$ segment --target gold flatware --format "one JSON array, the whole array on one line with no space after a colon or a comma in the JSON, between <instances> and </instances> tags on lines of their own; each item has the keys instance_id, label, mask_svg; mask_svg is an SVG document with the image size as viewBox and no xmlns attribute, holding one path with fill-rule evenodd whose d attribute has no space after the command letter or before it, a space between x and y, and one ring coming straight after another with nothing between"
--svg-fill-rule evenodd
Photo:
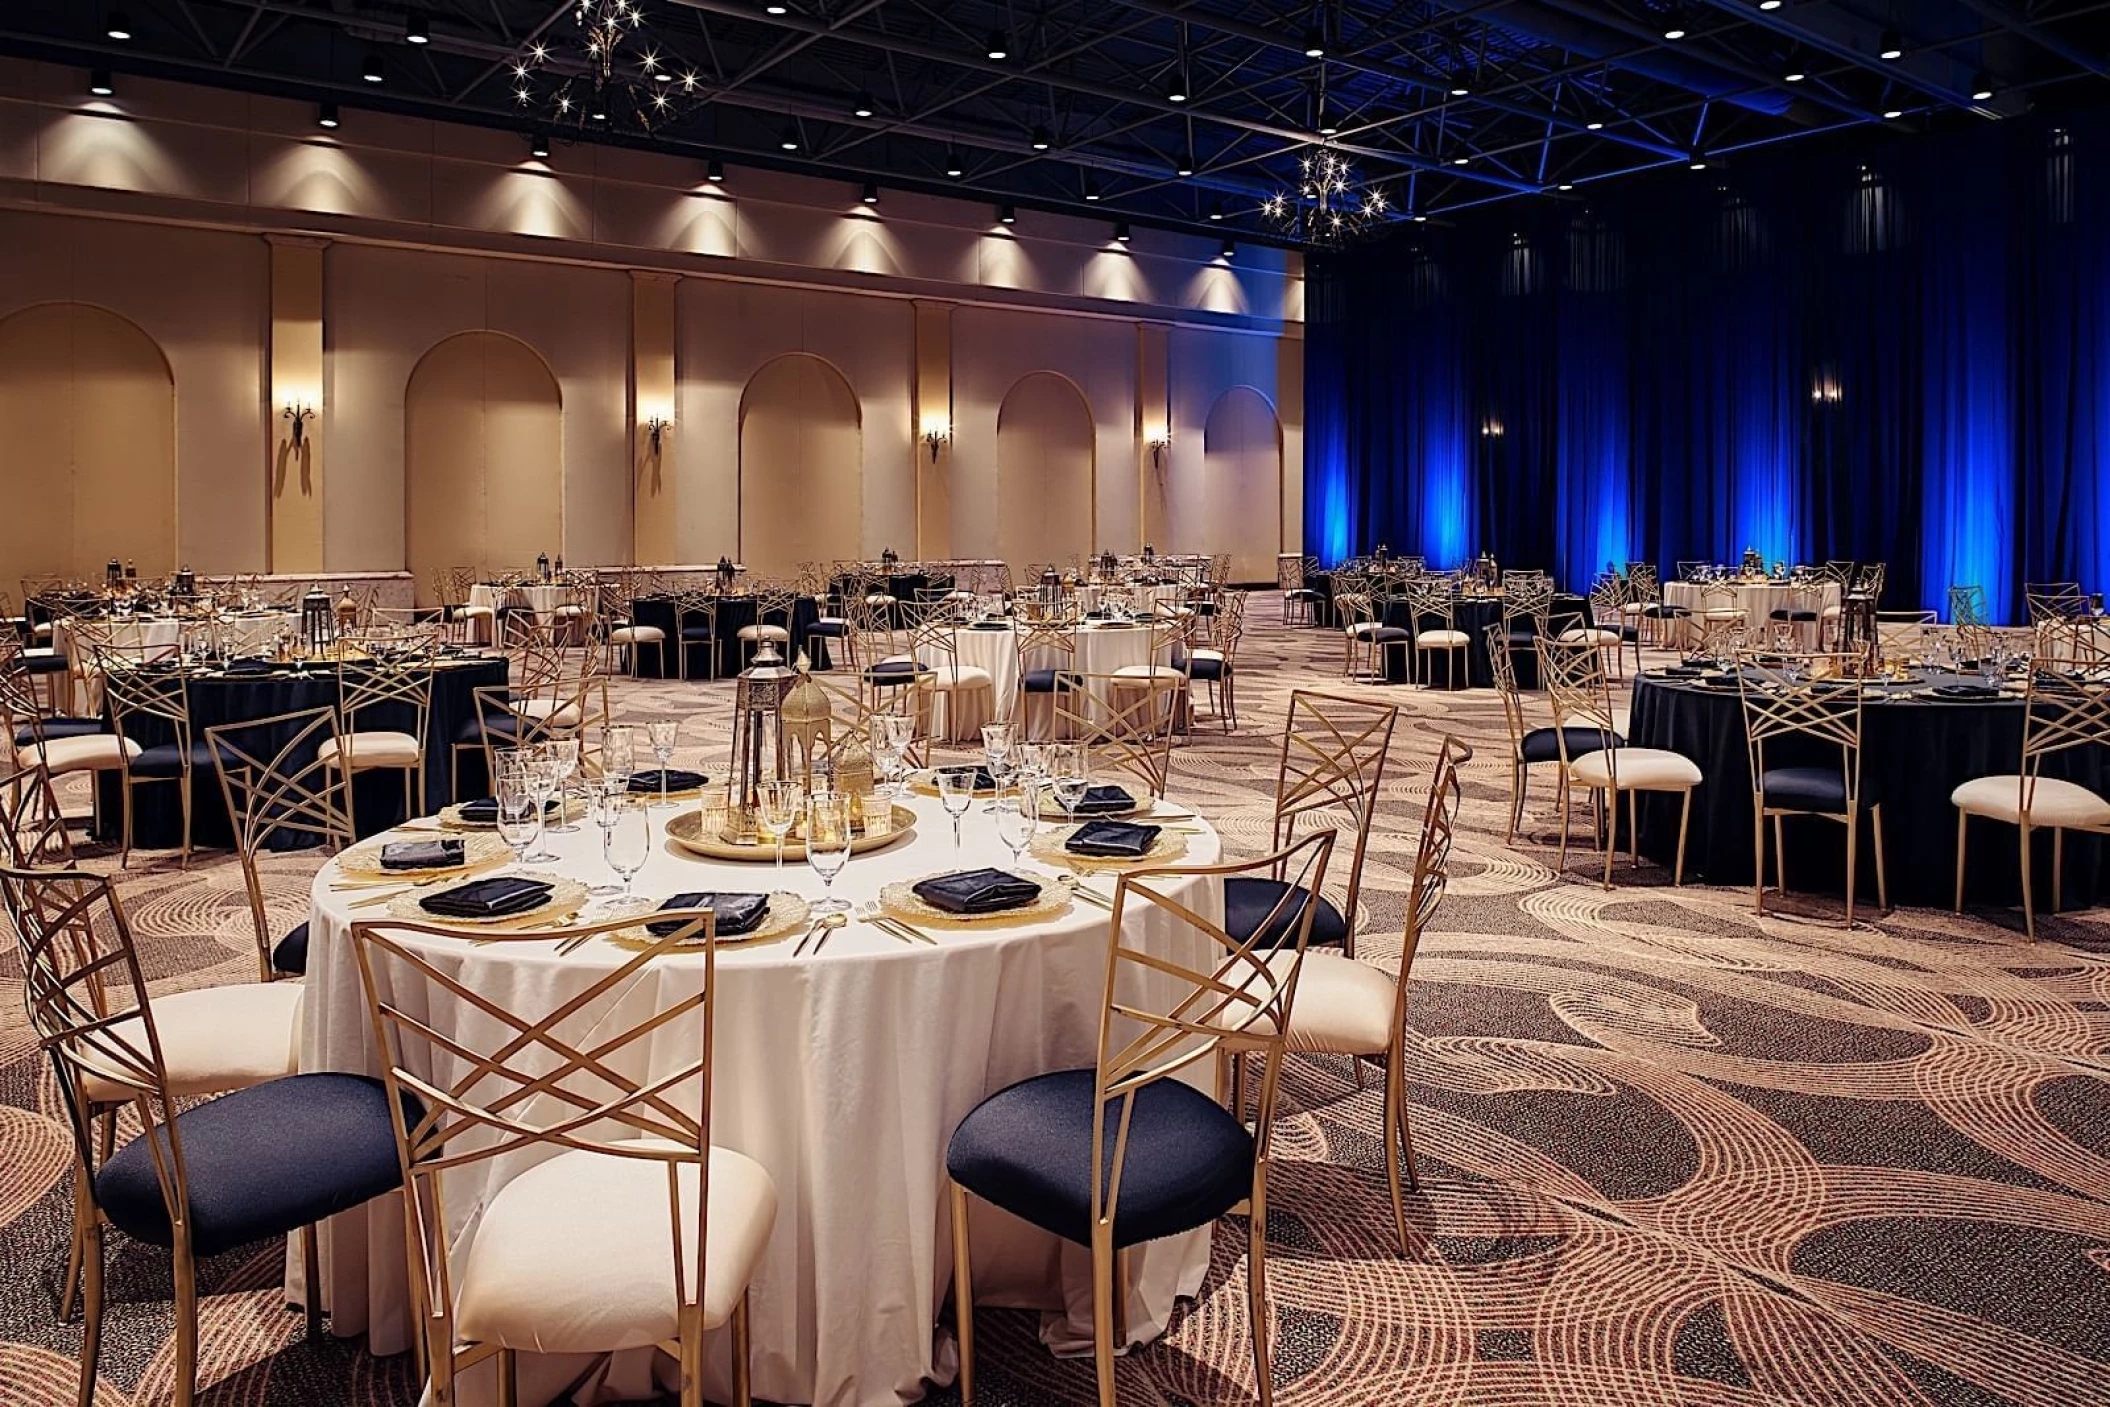
<instances>
[{"instance_id":1,"label":"gold flatware","mask_svg":"<svg viewBox=\"0 0 2110 1407\"><path fill-rule=\"evenodd\" d=\"M846 926L848 922L848 915L841 913L831 913L823 916L819 925L820 935L813 948L813 954L818 955L827 942L829 937L835 930Z\"/></svg>"},{"instance_id":2,"label":"gold flatware","mask_svg":"<svg viewBox=\"0 0 2110 1407\"><path fill-rule=\"evenodd\" d=\"M827 915L814 921L795 947L792 956L797 957L802 955L808 942L823 929Z\"/></svg>"},{"instance_id":3,"label":"gold flatware","mask_svg":"<svg viewBox=\"0 0 2110 1407\"><path fill-rule=\"evenodd\" d=\"M933 946L939 946L936 939L916 926L889 915L886 920L893 930L907 941Z\"/></svg>"}]
</instances>

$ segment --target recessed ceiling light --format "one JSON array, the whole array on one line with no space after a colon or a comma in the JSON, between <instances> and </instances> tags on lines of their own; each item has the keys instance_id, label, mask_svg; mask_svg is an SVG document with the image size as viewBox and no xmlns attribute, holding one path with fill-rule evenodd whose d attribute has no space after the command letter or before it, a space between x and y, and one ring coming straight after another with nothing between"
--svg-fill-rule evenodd
<instances>
[{"instance_id":1,"label":"recessed ceiling light","mask_svg":"<svg viewBox=\"0 0 2110 1407\"><path fill-rule=\"evenodd\" d=\"M408 18L405 25L405 41L412 44L424 45L430 43L430 34L427 20L422 16L415 15Z\"/></svg>"},{"instance_id":2,"label":"recessed ceiling light","mask_svg":"<svg viewBox=\"0 0 2110 1407\"><path fill-rule=\"evenodd\" d=\"M111 71L106 69L96 69L91 72L88 90L93 96L106 97L114 95L114 85Z\"/></svg>"},{"instance_id":3,"label":"recessed ceiling light","mask_svg":"<svg viewBox=\"0 0 2110 1407\"><path fill-rule=\"evenodd\" d=\"M361 74L364 81L373 84L379 84L384 81L385 71L381 58L377 53L368 52L362 61Z\"/></svg>"},{"instance_id":4,"label":"recessed ceiling light","mask_svg":"<svg viewBox=\"0 0 2110 1407\"><path fill-rule=\"evenodd\" d=\"M325 102L319 106L317 122L320 127L334 130L340 126L339 106L333 102Z\"/></svg>"},{"instance_id":5,"label":"recessed ceiling light","mask_svg":"<svg viewBox=\"0 0 2110 1407\"><path fill-rule=\"evenodd\" d=\"M107 14L105 31L108 38L118 42L128 41L134 36L129 22L123 10L113 9Z\"/></svg>"}]
</instances>

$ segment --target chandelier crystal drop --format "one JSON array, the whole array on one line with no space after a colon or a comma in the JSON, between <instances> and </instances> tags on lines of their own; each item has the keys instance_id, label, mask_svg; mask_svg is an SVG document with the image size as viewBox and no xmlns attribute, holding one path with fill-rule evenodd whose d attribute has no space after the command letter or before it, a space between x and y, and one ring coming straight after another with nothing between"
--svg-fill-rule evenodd
<instances>
[{"instance_id":1,"label":"chandelier crystal drop","mask_svg":"<svg viewBox=\"0 0 2110 1407\"><path fill-rule=\"evenodd\" d=\"M1311 244L1338 245L1387 219L1392 208L1383 191L1375 186L1359 186L1348 161L1332 148L1320 147L1300 157L1298 178L1292 186L1268 195L1261 204L1262 214L1292 237Z\"/></svg>"},{"instance_id":2,"label":"chandelier crystal drop","mask_svg":"<svg viewBox=\"0 0 2110 1407\"><path fill-rule=\"evenodd\" d=\"M587 129L629 129L653 132L674 121L704 97L697 73L656 46L645 29L645 0L577 0L571 7L574 34L527 44L510 64L513 97L521 109L541 109L551 123Z\"/></svg>"}]
</instances>

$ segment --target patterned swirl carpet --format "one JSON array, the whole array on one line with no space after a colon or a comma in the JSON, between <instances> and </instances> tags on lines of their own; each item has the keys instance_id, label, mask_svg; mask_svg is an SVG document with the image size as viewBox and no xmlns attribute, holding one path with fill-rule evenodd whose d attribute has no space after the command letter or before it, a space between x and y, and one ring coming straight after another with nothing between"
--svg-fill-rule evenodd
<instances>
[{"instance_id":1,"label":"patterned swirl carpet","mask_svg":"<svg viewBox=\"0 0 2110 1407\"><path fill-rule=\"evenodd\" d=\"M1533 809L1529 842L1505 846L1506 734L1494 695L1370 688L1404 713L1363 887L1367 957L1391 963L1430 760L1447 730L1473 744L1453 887L1414 971L1410 1088L1423 1189L1410 1199L1411 1253L1396 1247L1380 1160L1378 1083L1359 1092L1344 1061L1294 1060L1287 1080L1269 1225L1278 1401L1286 1404L1692 1404L2029 1404L2110 1403L2110 910L2050 918L2034 948L2021 939L2019 915L1902 910L1849 934L1813 896L1803 917L1755 917L1746 891L1671 887L1662 869L1620 870L1613 890L1553 870L1552 815ZM69 1154L50 1077L22 1022L19 966L0 957L0 1404L71 1403L79 1329L54 1313L66 1242ZM418 1396L405 1359L374 1361L354 1342L309 1346L276 1292L283 1252L271 1245L206 1265L205 1400L219 1404L411 1404ZM1266 842L1277 732L1298 683L1341 690L1338 635L1279 627L1273 598L1256 598L1240 659L1242 728L1229 738L1207 731L1175 753L1175 786L1248 854ZM123 889L164 987L246 979L252 963L233 862L209 856L184 873L161 855L135 859ZM1120 1364L1122 1402L1154 1406L1251 1402L1243 1291L1244 1224L1219 1228L1214 1274L1166 1338ZM138 1407L167 1400L172 1367L167 1259L116 1237L99 1407ZM990 1405L1089 1402L1089 1365L1051 1360L1024 1314L984 1313L980 1357ZM623 712L687 717L685 762L717 764L726 743L727 685L623 685ZM311 861L287 860L277 877L285 924L301 913Z\"/></svg>"}]
</instances>

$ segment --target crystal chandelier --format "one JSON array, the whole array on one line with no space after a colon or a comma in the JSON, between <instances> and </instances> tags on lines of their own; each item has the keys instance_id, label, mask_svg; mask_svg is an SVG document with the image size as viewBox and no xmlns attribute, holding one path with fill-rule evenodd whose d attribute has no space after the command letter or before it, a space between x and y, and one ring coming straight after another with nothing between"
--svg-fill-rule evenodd
<instances>
[{"instance_id":1,"label":"crystal chandelier","mask_svg":"<svg viewBox=\"0 0 2110 1407\"><path fill-rule=\"evenodd\" d=\"M1383 192L1374 186L1358 190L1349 163L1333 149L1321 148L1301 156L1299 176L1293 189L1281 190L1263 199L1261 212L1295 238L1311 244L1338 244L1388 216L1391 207Z\"/></svg>"},{"instance_id":2,"label":"crystal chandelier","mask_svg":"<svg viewBox=\"0 0 2110 1407\"><path fill-rule=\"evenodd\" d=\"M511 69L516 102L523 108L544 107L551 122L588 128L613 128L624 124L650 132L676 119L700 94L697 73L668 60L644 33L644 0L576 0L571 9L577 36L567 41L530 43L514 60Z\"/></svg>"}]
</instances>

